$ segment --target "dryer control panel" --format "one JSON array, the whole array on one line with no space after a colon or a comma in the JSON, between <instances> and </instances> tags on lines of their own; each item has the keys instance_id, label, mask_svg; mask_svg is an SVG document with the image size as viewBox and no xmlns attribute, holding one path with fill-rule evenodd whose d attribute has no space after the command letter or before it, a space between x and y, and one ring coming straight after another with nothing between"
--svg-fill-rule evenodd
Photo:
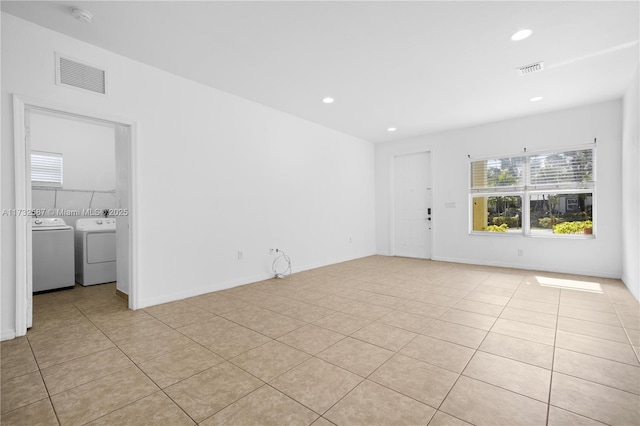
<instances>
[{"instance_id":1,"label":"dryer control panel","mask_svg":"<svg viewBox=\"0 0 640 426\"><path fill-rule=\"evenodd\" d=\"M116 228L116 218L85 218L83 219L78 219L76 222L76 229L83 231L114 231Z\"/></svg>"}]
</instances>

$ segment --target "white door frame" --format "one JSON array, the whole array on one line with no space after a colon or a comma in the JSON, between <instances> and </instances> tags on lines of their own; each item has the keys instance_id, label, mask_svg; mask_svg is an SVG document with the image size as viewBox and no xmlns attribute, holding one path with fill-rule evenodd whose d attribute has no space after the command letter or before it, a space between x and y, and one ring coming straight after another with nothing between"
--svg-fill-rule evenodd
<instances>
[{"instance_id":1,"label":"white door frame","mask_svg":"<svg viewBox=\"0 0 640 426\"><path fill-rule=\"evenodd\" d=\"M392 155L389 160L390 164L389 169L389 189L390 193L389 204L389 234L390 252L391 256L396 256L396 250L395 243L396 239L395 214L395 205L396 201L395 196L395 166L397 157L426 153L430 154L430 171L429 169L431 184L431 204L433 205L434 192L433 171L433 151L429 150L419 150L417 151L405 152ZM429 242L430 248L430 260L434 259L433 244L434 227L432 226L432 234ZM432 225L434 221L432 220Z\"/></svg>"},{"instance_id":2,"label":"white door frame","mask_svg":"<svg viewBox=\"0 0 640 426\"><path fill-rule=\"evenodd\" d=\"M129 309L138 309L137 250L138 245L137 230L136 175L135 159L136 147L136 124L133 120L93 111L80 107L70 106L14 94L13 99L14 126L15 206L16 212L28 212L32 207L29 167L27 162L30 147L25 129L26 112L30 110L48 111L86 119L104 121L129 127L128 156L130 170L129 189ZM16 214L16 283L15 330L16 336L26 335L28 325L28 315L31 309L32 297L30 293L32 286L31 220L29 216L24 214Z\"/></svg>"}]
</instances>

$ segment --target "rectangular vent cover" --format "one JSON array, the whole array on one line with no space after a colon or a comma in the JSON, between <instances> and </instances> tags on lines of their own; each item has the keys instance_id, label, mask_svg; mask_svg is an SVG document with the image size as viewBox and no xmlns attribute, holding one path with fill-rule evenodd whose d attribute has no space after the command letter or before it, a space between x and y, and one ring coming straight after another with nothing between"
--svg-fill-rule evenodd
<instances>
[{"instance_id":1,"label":"rectangular vent cover","mask_svg":"<svg viewBox=\"0 0 640 426\"><path fill-rule=\"evenodd\" d=\"M57 55L56 73L57 83L66 85L100 94L106 94L106 71L63 57Z\"/></svg>"},{"instance_id":2,"label":"rectangular vent cover","mask_svg":"<svg viewBox=\"0 0 640 426\"><path fill-rule=\"evenodd\" d=\"M518 74L522 76L542 71L544 68L544 62L538 62L536 63L535 63L517 68L518 72Z\"/></svg>"}]
</instances>

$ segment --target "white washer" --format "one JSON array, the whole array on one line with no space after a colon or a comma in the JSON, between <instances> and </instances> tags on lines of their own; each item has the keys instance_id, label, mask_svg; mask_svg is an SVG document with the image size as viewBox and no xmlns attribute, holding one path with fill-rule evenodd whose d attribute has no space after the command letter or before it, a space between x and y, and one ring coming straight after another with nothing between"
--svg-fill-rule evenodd
<instances>
[{"instance_id":1,"label":"white washer","mask_svg":"<svg viewBox=\"0 0 640 426\"><path fill-rule=\"evenodd\" d=\"M35 293L57 289L74 287L75 283L74 276L74 231L72 227L67 225L62 218L33 218L32 223L32 291Z\"/></svg>"},{"instance_id":2,"label":"white washer","mask_svg":"<svg viewBox=\"0 0 640 426\"><path fill-rule=\"evenodd\" d=\"M88 218L76 220L75 239L75 262L76 268L75 281L84 286L117 281L116 262L116 218Z\"/></svg>"}]
</instances>

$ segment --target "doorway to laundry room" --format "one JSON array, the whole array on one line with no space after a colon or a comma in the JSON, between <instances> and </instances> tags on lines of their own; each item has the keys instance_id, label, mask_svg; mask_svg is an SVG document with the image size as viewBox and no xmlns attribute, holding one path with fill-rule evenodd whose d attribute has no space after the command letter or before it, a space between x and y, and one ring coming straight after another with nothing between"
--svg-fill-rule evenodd
<instances>
[{"instance_id":1,"label":"doorway to laundry room","mask_svg":"<svg viewBox=\"0 0 640 426\"><path fill-rule=\"evenodd\" d=\"M26 154L28 186L30 190L31 260L31 292L34 302L46 300L47 306L57 303L76 303L80 309L83 302L91 294L91 303L96 304L96 296L113 299L117 295L126 307L129 291L129 170L128 127L117 123L49 110L33 108L25 110ZM28 312L27 327L38 321Z\"/></svg>"}]
</instances>

